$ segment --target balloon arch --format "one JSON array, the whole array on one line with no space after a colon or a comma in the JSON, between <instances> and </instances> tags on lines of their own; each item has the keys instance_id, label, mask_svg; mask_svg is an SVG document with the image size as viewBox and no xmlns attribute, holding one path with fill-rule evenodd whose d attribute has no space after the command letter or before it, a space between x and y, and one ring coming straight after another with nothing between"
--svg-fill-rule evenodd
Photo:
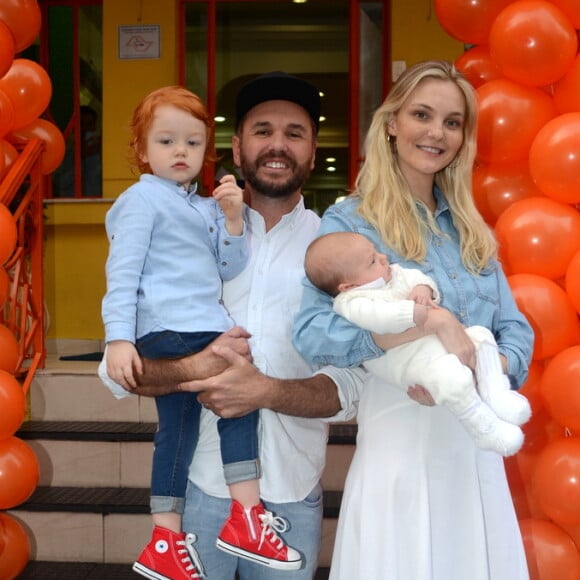
<instances>
[{"instance_id":1,"label":"balloon arch","mask_svg":"<svg viewBox=\"0 0 580 580\"><path fill-rule=\"evenodd\" d=\"M465 52L454 61L476 89L479 103L478 156L472 179L475 202L488 223L494 228L500 245L500 257L517 302L534 328L535 342L529 377L522 390L532 403L533 417L524 427L526 440L520 453L506 460L508 478L521 528L531 580L571 580L580 578L580 329L578 316L580 309L580 57L577 50L580 27L580 0L434 0L439 23L449 35L467 45Z\"/></svg>"},{"instance_id":2,"label":"balloon arch","mask_svg":"<svg viewBox=\"0 0 580 580\"><path fill-rule=\"evenodd\" d=\"M41 157L41 172L47 176L62 163L65 152L65 141L61 131L51 122L40 117L46 110L52 95L51 81L45 70L37 62L15 56L36 41L41 25L41 12L36 0L1 0L0 5L0 181L4 178L19 155L18 149L32 138L38 138L45 144ZM14 436L25 418L26 402L22 387L14 375L19 356L17 340L9 327L0 323L0 510L8 510L26 501L35 490L39 480L39 464L34 452L25 442ZM13 580L23 571L30 557L30 543L26 530L17 519L0 511L0 579ZM16 248L17 240L16 224L10 210L0 202L0 309L4 308L10 296L16 289L7 270L7 265Z\"/></svg>"}]
</instances>

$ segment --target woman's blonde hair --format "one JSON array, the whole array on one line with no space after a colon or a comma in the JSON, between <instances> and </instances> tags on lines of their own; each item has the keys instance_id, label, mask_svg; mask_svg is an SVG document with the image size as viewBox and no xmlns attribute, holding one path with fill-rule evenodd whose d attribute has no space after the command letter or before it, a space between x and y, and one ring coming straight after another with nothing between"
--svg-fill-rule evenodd
<instances>
[{"instance_id":1,"label":"woman's blonde hair","mask_svg":"<svg viewBox=\"0 0 580 580\"><path fill-rule=\"evenodd\" d=\"M388 135L388 124L398 113L403 105L420 83L428 79L437 79L454 83L464 96L466 108L463 130L463 143L455 158L450 164L435 175L435 183L444 194L448 203L454 224L459 233L462 260L466 268L475 273L480 272L496 256L497 244L491 231L475 207L472 195L472 169L476 152L477 105L474 89L452 64L446 61L433 60L419 63L406 70L399 78L382 104L375 113L365 141L365 160L356 179L354 194L361 198L359 213L377 229L388 246L400 253L405 259L420 262L425 259L427 251L425 235L426 229L438 230L429 211L427 221L417 207L408 185L399 168L396 149L396 140Z\"/></svg>"}]
</instances>

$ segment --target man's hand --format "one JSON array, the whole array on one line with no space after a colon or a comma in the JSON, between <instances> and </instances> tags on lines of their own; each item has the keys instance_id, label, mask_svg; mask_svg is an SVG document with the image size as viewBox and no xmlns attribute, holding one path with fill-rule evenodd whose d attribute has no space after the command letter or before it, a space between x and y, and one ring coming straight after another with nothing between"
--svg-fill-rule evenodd
<instances>
[{"instance_id":1,"label":"man's hand","mask_svg":"<svg viewBox=\"0 0 580 580\"><path fill-rule=\"evenodd\" d=\"M237 326L222 334L197 355L197 362L198 368L196 374L192 374L188 379L193 376L210 377L221 373L228 368L229 362L221 356L215 352L215 347L224 347L236 353L251 363L252 357L248 341L251 336L244 328Z\"/></svg>"},{"instance_id":2,"label":"man's hand","mask_svg":"<svg viewBox=\"0 0 580 580\"><path fill-rule=\"evenodd\" d=\"M138 386L133 392L145 396L158 396L178 391L178 383L195 379L206 378L218 374L228 367L228 362L213 352L212 345L219 345L226 346L246 359L250 361L252 360L248 339L251 335L244 329L238 326L222 334L202 351L177 359L142 359L143 367L143 373L138 379Z\"/></svg>"},{"instance_id":3,"label":"man's hand","mask_svg":"<svg viewBox=\"0 0 580 580\"><path fill-rule=\"evenodd\" d=\"M198 399L204 406L223 418L229 418L243 416L261 407L266 407L266 397L271 386L270 383L275 380L262 374L251 364L250 359L239 354L229 346L218 343L219 338L209 346L214 356L220 359L225 370L216 375L209 378L185 382L180 384L180 391L199 392Z\"/></svg>"}]
</instances>

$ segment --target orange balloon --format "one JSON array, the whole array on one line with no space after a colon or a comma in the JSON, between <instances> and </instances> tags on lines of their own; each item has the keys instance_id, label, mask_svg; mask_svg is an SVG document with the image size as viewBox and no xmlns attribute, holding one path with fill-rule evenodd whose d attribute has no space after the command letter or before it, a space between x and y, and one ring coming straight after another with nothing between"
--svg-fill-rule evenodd
<instances>
[{"instance_id":1,"label":"orange balloon","mask_svg":"<svg viewBox=\"0 0 580 580\"><path fill-rule=\"evenodd\" d=\"M40 9L36 0L3 0L0 3L0 18L8 27L11 31L15 41L15 52L19 53L32 44L38 35L41 27L41 14Z\"/></svg>"},{"instance_id":2,"label":"orange balloon","mask_svg":"<svg viewBox=\"0 0 580 580\"><path fill-rule=\"evenodd\" d=\"M529 451L522 448L517 454L504 459L505 468L511 495L518 520L531 517L545 518L546 517L539 507L537 501L531 492L531 480L536 461L539 455L539 451Z\"/></svg>"},{"instance_id":3,"label":"orange balloon","mask_svg":"<svg viewBox=\"0 0 580 580\"><path fill-rule=\"evenodd\" d=\"M4 268L0 267L0 310L4 306L7 301L9 297L10 287L10 279L8 274Z\"/></svg>"},{"instance_id":4,"label":"orange balloon","mask_svg":"<svg viewBox=\"0 0 580 580\"><path fill-rule=\"evenodd\" d=\"M578 252L571 260L568 266L565 279L565 288L568 295L577 312L580 314L580 252Z\"/></svg>"},{"instance_id":5,"label":"orange balloon","mask_svg":"<svg viewBox=\"0 0 580 580\"><path fill-rule=\"evenodd\" d=\"M483 84L476 91L479 102L479 115L477 145L478 157L488 162L513 162L527 159L532 142L542 127L558 114L552 98L542 90L531 87L525 87L506 79L498 79Z\"/></svg>"},{"instance_id":6,"label":"orange balloon","mask_svg":"<svg viewBox=\"0 0 580 580\"><path fill-rule=\"evenodd\" d=\"M3 175L5 170L5 163L4 144L6 142L4 139L0 139L0 180Z\"/></svg>"},{"instance_id":7,"label":"orange balloon","mask_svg":"<svg viewBox=\"0 0 580 580\"><path fill-rule=\"evenodd\" d=\"M10 99L5 92L0 90L0 137L4 137L8 132L12 130L14 125L15 119L14 108Z\"/></svg>"},{"instance_id":8,"label":"orange balloon","mask_svg":"<svg viewBox=\"0 0 580 580\"><path fill-rule=\"evenodd\" d=\"M44 142L45 148L41 160L41 172L46 175L52 173L63 161L65 154L66 145L64 137L59 128L53 123L44 119L37 119L31 123L8 134L8 139L16 144L23 144L27 142L32 138L36 137L40 139Z\"/></svg>"},{"instance_id":9,"label":"orange balloon","mask_svg":"<svg viewBox=\"0 0 580 580\"><path fill-rule=\"evenodd\" d=\"M15 53L15 45L14 38L9 28L4 22L0 20L0 78L6 74L10 68L14 59Z\"/></svg>"},{"instance_id":10,"label":"orange balloon","mask_svg":"<svg viewBox=\"0 0 580 580\"><path fill-rule=\"evenodd\" d=\"M541 276L529 274L514 274L507 278L517 304L519 308L526 317L533 329L535 334L533 360L544 360L553 356L564 349L579 343L580 331L577 315L565 291L553 281Z\"/></svg>"},{"instance_id":11,"label":"orange balloon","mask_svg":"<svg viewBox=\"0 0 580 580\"><path fill-rule=\"evenodd\" d=\"M488 223L493 226L504 210L519 200L531 197L543 197L543 192L537 188L531 177L527 160L509 163L479 163L474 166L472 183L474 199L478 208ZM487 209L487 213L481 212L480 205Z\"/></svg>"},{"instance_id":12,"label":"orange balloon","mask_svg":"<svg viewBox=\"0 0 580 580\"><path fill-rule=\"evenodd\" d=\"M566 15L572 24L575 29L580 29L580 0L550 0L550 2L559 7Z\"/></svg>"},{"instance_id":13,"label":"orange balloon","mask_svg":"<svg viewBox=\"0 0 580 580\"><path fill-rule=\"evenodd\" d=\"M23 441L15 437L9 437L0 441L0 509L10 509L19 505L27 500L35 490L39 479L39 466L37 457L29 446Z\"/></svg>"},{"instance_id":14,"label":"orange balloon","mask_svg":"<svg viewBox=\"0 0 580 580\"><path fill-rule=\"evenodd\" d=\"M13 375L0 369L0 440L15 434L22 424L25 416L26 402L24 393L20 384Z\"/></svg>"},{"instance_id":15,"label":"orange balloon","mask_svg":"<svg viewBox=\"0 0 580 580\"><path fill-rule=\"evenodd\" d=\"M13 215L4 204L0 204L0 265L4 264L13 253L17 242L17 230L15 221Z\"/></svg>"},{"instance_id":16,"label":"orange balloon","mask_svg":"<svg viewBox=\"0 0 580 580\"><path fill-rule=\"evenodd\" d=\"M452 37L467 44L487 44L488 37L493 22L503 8L514 0L435 0L435 11L441 27Z\"/></svg>"},{"instance_id":17,"label":"orange balloon","mask_svg":"<svg viewBox=\"0 0 580 580\"><path fill-rule=\"evenodd\" d=\"M1 557L5 547L5 535L4 537L5 531L5 527L2 519L0 517L0 557Z\"/></svg>"},{"instance_id":18,"label":"orange balloon","mask_svg":"<svg viewBox=\"0 0 580 580\"><path fill-rule=\"evenodd\" d=\"M580 100L578 96L580 93L580 55L578 55L566 73L559 82L555 84L553 98L559 113L580 112Z\"/></svg>"},{"instance_id":19,"label":"orange balloon","mask_svg":"<svg viewBox=\"0 0 580 580\"><path fill-rule=\"evenodd\" d=\"M580 524L580 437L564 437L551 442L541 451L534 470L532 487L534 495L545 514L557 523L570 524Z\"/></svg>"},{"instance_id":20,"label":"orange balloon","mask_svg":"<svg viewBox=\"0 0 580 580\"><path fill-rule=\"evenodd\" d=\"M0 370L1 370L11 373L15 373L19 357L19 350L18 343L13 333L4 324L0 324Z\"/></svg>"},{"instance_id":21,"label":"orange balloon","mask_svg":"<svg viewBox=\"0 0 580 580\"><path fill-rule=\"evenodd\" d=\"M2 533L5 548L0 554L0 577L4 580L13 580L17 578L25 568L30 558L30 544L27 533L19 522L9 515L0 513L0 533Z\"/></svg>"},{"instance_id":22,"label":"orange balloon","mask_svg":"<svg viewBox=\"0 0 580 580\"><path fill-rule=\"evenodd\" d=\"M517 454L504 459L506 475L513 503L518 519L531 516L527 502L526 489L522 475L519 470L517 462Z\"/></svg>"},{"instance_id":23,"label":"orange balloon","mask_svg":"<svg viewBox=\"0 0 580 580\"><path fill-rule=\"evenodd\" d=\"M520 0L507 6L498 16L493 23L489 37L490 54L505 76L520 84L538 87L548 85L562 78L571 65L577 53L578 41L575 30L568 18L558 7L544 0Z\"/></svg>"},{"instance_id":24,"label":"orange balloon","mask_svg":"<svg viewBox=\"0 0 580 580\"><path fill-rule=\"evenodd\" d=\"M529 572L530 580L578 580L580 576L580 556L571 538L559 527L551 522L535 518L519 520L520 529L524 545Z\"/></svg>"},{"instance_id":25,"label":"orange balloon","mask_svg":"<svg viewBox=\"0 0 580 580\"><path fill-rule=\"evenodd\" d=\"M3 179L8 172L10 168L16 160L18 158L19 154L15 147L6 140L1 138L0 141L2 146L4 161L2 165L3 167L2 171L0 174L0 179ZM2 244L1 239L0 241L0 247ZM0 260L0 264L2 263ZM0 222L1 224L1 217Z\"/></svg>"},{"instance_id":26,"label":"orange balloon","mask_svg":"<svg viewBox=\"0 0 580 580\"><path fill-rule=\"evenodd\" d=\"M487 197L487 193L482 185L485 179L485 174L489 165L480 159L476 159L473 167L472 182L472 195L477 209L487 223L493 227L497 218L490 208Z\"/></svg>"},{"instance_id":27,"label":"orange balloon","mask_svg":"<svg viewBox=\"0 0 580 580\"><path fill-rule=\"evenodd\" d=\"M530 172L537 186L548 196L558 201L571 204L580 203L580 132L580 112L573 112L560 115L546 123L537 134L531 145L529 155Z\"/></svg>"},{"instance_id":28,"label":"orange balloon","mask_svg":"<svg viewBox=\"0 0 580 580\"><path fill-rule=\"evenodd\" d=\"M543 407L532 415L529 421L522 426L522 430L524 434L524 442L521 450L529 453L537 453L546 447L551 439L548 426L552 420L548 412Z\"/></svg>"},{"instance_id":29,"label":"orange balloon","mask_svg":"<svg viewBox=\"0 0 580 580\"><path fill-rule=\"evenodd\" d=\"M522 273L534 274L555 280L564 276L571 259L580 249L580 213L572 207L545 197L533 197L515 202L502 213L496 222L495 231L500 247L500 257L506 271L512 274Z\"/></svg>"},{"instance_id":30,"label":"orange balloon","mask_svg":"<svg viewBox=\"0 0 580 580\"><path fill-rule=\"evenodd\" d=\"M551 416L561 425L569 429L572 433L580 435L580 346L572 346L556 354L547 365L543 374L540 387L540 391L546 407Z\"/></svg>"},{"instance_id":31,"label":"orange balloon","mask_svg":"<svg viewBox=\"0 0 580 580\"><path fill-rule=\"evenodd\" d=\"M580 525L561 525L562 529L570 536L577 548L580 552Z\"/></svg>"},{"instance_id":32,"label":"orange balloon","mask_svg":"<svg viewBox=\"0 0 580 580\"><path fill-rule=\"evenodd\" d=\"M543 400L540 391L540 386L541 380L544 370L543 364L538 361L532 361L529 367L526 381L519 390L519 393L525 396L529 401L533 416L541 410L543 406Z\"/></svg>"},{"instance_id":33,"label":"orange balloon","mask_svg":"<svg viewBox=\"0 0 580 580\"><path fill-rule=\"evenodd\" d=\"M14 109L14 123L13 128L17 129L29 124L45 111L50 101L52 90L51 80L46 71L37 63L27 59L14 59L12 65L7 74L0 79L0 90L4 91L12 102Z\"/></svg>"},{"instance_id":34,"label":"orange balloon","mask_svg":"<svg viewBox=\"0 0 580 580\"><path fill-rule=\"evenodd\" d=\"M474 46L466 51L455 60L455 66L466 78L470 82L475 89L489 81L501 78L502 74L497 64L492 60L487 46Z\"/></svg>"}]
</instances>

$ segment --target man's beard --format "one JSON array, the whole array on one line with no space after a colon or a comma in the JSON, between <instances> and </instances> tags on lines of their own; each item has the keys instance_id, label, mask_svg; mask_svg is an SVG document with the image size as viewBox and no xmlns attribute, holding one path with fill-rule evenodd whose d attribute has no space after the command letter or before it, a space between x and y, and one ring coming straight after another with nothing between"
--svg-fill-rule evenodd
<instances>
[{"instance_id":1,"label":"man's beard","mask_svg":"<svg viewBox=\"0 0 580 580\"><path fill-rule=\"evenodd\" d=\"M245 180L255 192L267 197L274 198L283 198L291 195L304 186L310 175L311 159L302 165L298 165L295 160L282 153L275 153L276 160L284 160L292 170L292 174L289 179L283 182L258 178L258 170L263 164L265 159L272 157L272 153L260 157L252 164L242 155L240 160L242 173Z\"/></svg>"}]
</instances>

